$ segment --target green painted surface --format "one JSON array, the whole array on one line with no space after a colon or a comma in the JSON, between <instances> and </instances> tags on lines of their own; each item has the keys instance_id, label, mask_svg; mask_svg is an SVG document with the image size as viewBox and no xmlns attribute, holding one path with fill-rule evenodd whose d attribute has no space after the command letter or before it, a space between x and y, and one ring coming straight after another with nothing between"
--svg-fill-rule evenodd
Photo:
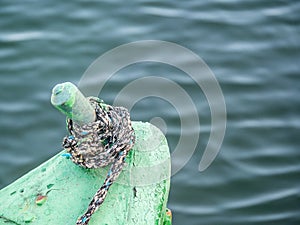
<instances>
[{"instance_id":1,"label":"green painted surface","mask_svg":"<svg viewBox=\"0 0 300 225\"><path fill-rule=\"evenodd\" d=\"M87 170L76 165L69 160L61 156L64 152L61 152L35 169L0 191L0 225L17 224L23 225L27 224L38 225L50 224L65 225L74 225L77 219L85 210L94 194L102 184L106 175L108 167L95 170ZM126 160L126 166L117 181L112 186L105 201L101 207L93 216L89 225L150 225L171 224L170 219L170 213L166 213L166 207L170 184L170 157L169 150L166 139L159 129L148 123L137 122L133 122L133 126L136 134L136 143L130 154Z\"/></svg>"},{"instance_id":2,"label":"green painted surface","mask_svg":"<svg viewBox=\"0 0 300 225\"><path fill-rule=\"evenodd\" d=\"M172 213L170 209L167 209L166 212L163 225L171 225L172 223Z\"/></svg>"}]
</instances>

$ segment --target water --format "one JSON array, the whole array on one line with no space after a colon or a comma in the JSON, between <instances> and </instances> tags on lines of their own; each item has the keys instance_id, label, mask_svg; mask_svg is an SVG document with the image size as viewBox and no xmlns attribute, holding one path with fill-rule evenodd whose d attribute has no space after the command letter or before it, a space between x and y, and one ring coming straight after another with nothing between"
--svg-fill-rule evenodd
<instances>
[{"instance_id":1,"label":"water","mask_svg":"<svg viewBox=\"0 0 300 225\"><path fill-rule=\"evenodd\" d=\"M0 5L0 142L0 188L2 188L55 154L61 149L61 139L65 135L64 118L50 104L50 91L55 84L66 81L78 83L85 70L98 56L119 45L134 41L153 39L174 42L190 49L204 59L216 76L223 90L227 107L227 131L220 153L211 166L201 174L198 170L198 165L208 140L210 123L210 111L204 96L191 79L181 71L168 66L155 63L144 63L128 67L116 74L104 88L101 97L110 104L119 91L129 82L140 77L152 75L160 75L175 81L189 93L200 113L201 125L200 141L192 158L172 179L169 206L173 211L174 225L189 224L193 225L282 224L292 225L300 224L300 154L299 150L300 106L299 70L300 50L300 20L299 15L300 5L299 1L257 1L216 0L210 1L145 1L133 2L111 1L75 1L71 2L51 1L15 1L1 0ZM158 121L166 131L172 152L180 136L180 122L178 114L172 105L163 99L146 98L136 104L132 110L133 120Z\"/></svg>"}]
</instances>

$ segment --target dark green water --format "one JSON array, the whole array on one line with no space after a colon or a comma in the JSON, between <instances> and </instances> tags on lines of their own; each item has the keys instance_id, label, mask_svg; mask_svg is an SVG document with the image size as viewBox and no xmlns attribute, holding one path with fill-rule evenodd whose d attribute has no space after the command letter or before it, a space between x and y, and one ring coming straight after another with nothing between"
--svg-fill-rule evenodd
<instances>
[{"instance_id":1,"label":"dark green water","mask_svg":"<svg viewBox=\"0 0 300 225\"><path fill-rule=\"evenodd\" d=\"M210 167L203 172L198 172L198 165L208 140L210 124L210 111L204 95L194 82L183 72L168 66L155 63L143 63L129 66L114 76L103 90L101 97L110 104L122 88L134 79L151 75L159 75L174 80L189 93L199 111L201 126L200 140L193 156L183 168L173 176L169 202L174 218L173 225L246 225L295 225L300 224L300 118L300 78L300 1L239 1L229 0L197 1L141 1L137 2L107 1L74 1L70 2L56 1L18 1L0 0L0 188L4 187L61 150L61 139L65 135L64 118L50 105L50 91L55 84L66 81L78 83L85 70L98 56L115 47L129 42L151 39L170 41L191 49L207 63L217 78L222 88L227 108L227 130L219 155ZM133 120L149 121L154 117L160 117L165 121L171 152L180 138L180 116L166 100L150 97L137 103L131 112Z\"/></svg>"}]
</instances>

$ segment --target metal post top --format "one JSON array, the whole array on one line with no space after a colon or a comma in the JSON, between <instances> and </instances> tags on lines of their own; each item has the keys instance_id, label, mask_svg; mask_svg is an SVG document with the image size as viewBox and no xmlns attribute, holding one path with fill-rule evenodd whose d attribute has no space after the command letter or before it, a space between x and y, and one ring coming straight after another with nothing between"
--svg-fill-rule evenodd
<instances>
[{"instance_id":1,"label":"metal post top","mask_svg":"<svg viewBox=\"0 0 300 225\"><path fill-rule=\"evenodd\" d=\"M95 121L96 116L94 109L86 98L74 84L70 82L64 82L66 83L57 84L52 90L51 101L52 105L76 123L80 125L89 123Z\"/></svg>"}]
</instances>

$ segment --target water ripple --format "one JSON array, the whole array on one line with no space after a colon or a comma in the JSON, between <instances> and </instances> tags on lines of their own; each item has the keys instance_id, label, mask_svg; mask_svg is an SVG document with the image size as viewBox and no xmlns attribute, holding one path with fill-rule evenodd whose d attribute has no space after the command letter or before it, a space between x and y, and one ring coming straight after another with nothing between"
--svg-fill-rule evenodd
<instances>
[{"instance_id":1,"label":"water ripple","mask_svg":"<svg viewBox=\"0 0 300 225\"><path fill-rule=\"evenodd\" d=\"M208 139L211 121L209 107L204 94L188 76L175 68L157 63L143 64L125 68L113 77L101 93L101 97L110 104L118 92L130 82L143 76L158 75L175 81L190 95L198 111L201 122L200 140L192 158L172 179L169 204L174 216L173 224L210 225L220 224L225 225L299 224L300 201L299 178L300 141L299 136L300 125L299 74L300 69L299 18L300 3L296 1L222 0L163 1L143 0L138 2L106 1L21 1L17 3L7 0L1 0L0 5L0 141L0 189L59 151L62 137L66 134L64 116L59 114L49 103L51 89L56 83L68 81L77 83L87 67L92 61L105 52L121 44L133 41L152 39L171 41L190 49L205 60L215 74L223 90L227 107L227 131L220 153L209 168L200 174L197 169ZM157 99L144 99L132 109L132 119L148 121L155 117L162 118L166 123L168 141L172 152L181 134L180 116L190 116L188 109L180 115L168 102ZM174 60L193 65L180 56L174 55ZM198 131L199 127L193 126L184 136ZM162 92L169 91L162 88Z\"/></svg>"}]
</instances>

